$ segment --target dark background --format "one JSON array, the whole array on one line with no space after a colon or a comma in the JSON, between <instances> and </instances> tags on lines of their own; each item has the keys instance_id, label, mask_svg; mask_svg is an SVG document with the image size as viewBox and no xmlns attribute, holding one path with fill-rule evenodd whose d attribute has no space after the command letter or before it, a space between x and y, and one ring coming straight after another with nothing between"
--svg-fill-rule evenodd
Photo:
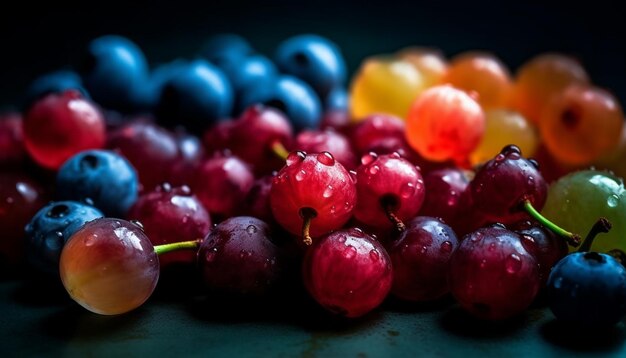
<instances>
[{"instance_id":1,"label":"dark background","mask_svg":"<svg viewBox=\"0 0 626 358\"><path fill-rule=\"evenodd\" d=\"M604 0L562 3L502 1L417 1L335 2L325 1L311 2L280 0L264 1L218 0L194 3L182 1L144 3L122 2L67 4L56 2L41 4L25 2L13 4L10 10L4 1L0 8L0 106L16 104L30 80L39 74L78 63L80 51L90 39L100 35L112 33L128 36L143 48L150 62L154 64L180 57L193 57L206 37L219 32L234 32L246 36L259 51L269 55L280 41L291 35L307 32L315 32L330 38L340 45L352 73L365 56L393 51L408 45L439 47L448 56L470 49L488 50L496 54L514 71L521 63L537 53L548 51L564 52L578 58L586 67L595 83L611 90L626 104L626 37L624 33L625 13L617 1Z\"/></svg>"}]
</instances>

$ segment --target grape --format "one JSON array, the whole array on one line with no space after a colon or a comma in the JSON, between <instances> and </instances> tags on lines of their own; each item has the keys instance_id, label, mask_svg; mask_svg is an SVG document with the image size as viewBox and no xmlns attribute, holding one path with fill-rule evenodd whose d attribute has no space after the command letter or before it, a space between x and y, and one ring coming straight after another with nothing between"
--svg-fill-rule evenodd
<instances>
[{"instance_id":1,"label":"grape","mask_svg":"<svg viewBox=\"0 0 626 358\"><path fill-rule=\"evenodd\" d=\"M624 115L617 101L610 93L595 87L587 86L573 85L564 90L561 94L555 96L542 113L539 125L542 137L547 148L557 160L569 165L583 165L588 164L615 149L619 143L622 128L624 119Z\"/></svg>"},{"instance_id":2,"label":"grape","mask_svg":"<svg viewBox=\"0 0 626 358\"><path fill-rule=\"evenodd\" d=\"M592 250L599 252L606 252L616 248L626 252L626 193L622 179L605 172L587 170L568 174L555 182L549 187L547 199L541 214L552 219L555 223L576 233L586 233L599 217L603 217L609 220L613 225L612 231L593 241Z\"/></svg>"},{"instance_id":3,"label":"grape","mask_svg":"<svg viewBox=\"0 0 626 358\"><path fill-rule=\"evenodd\" d=\"M477 95L477 100L484 109L490 109L503 107L508 105L510 95L512 88L512 81L508 70L504 64L492 54L480 52L467 52L456 56L451 61L446 74L441 82L450 84L456 88L461 89L471 94L474 93Z\"/></svg>"},{"instance_id":4,"label":"grape","mask_svg":"<svg viewBox=\"0 0 626 358\"><path fill-rule=\"evenodd\" d=\"M303 280L308 291L320 305L332 312L347 317L360 317L379 305L387 295L391 287L392 281L392 267L390 258L382 245L371 237L358 229L349 229L336 231L320 239L307 251L303 264Z\"/></svg>"},{"instance_id":5,"label":"grape","mask_svg":"<svg viewBox=\"0 0 626 358\"><path fill-rule=\"evenodd\" d=\"M449 68L443 55L437 50L428 48L410 47L402 50L396 53L397 57L410 63L419 71L422 76L424 84L426 88L439 84Z\"/></svg>"},{"instance_id":6,"label":"grape","mask_svg":"<svg viewBox=\"0 0 626 358\"><path fill-rule=\"evenodd\" d=\"M409 144L421 155L428 160L437 161L454 160L458 163L465 162L470 153L477 147L483 135L485 122L483 111L477 102L464 92L448 85L429 88L412 105L407 119L406 138Z\"/></svg>"},{"instance_id":7,"label":"grape","mask_svg":"<svg viewBox=\"0 0 626 358\"><path fill-rule=\"evenodd\" d=\"M451 292L462 307L472 314L480 318L492 320L501 320L517 315L527 308L533 301L540 287L539 270L537 261L523 246L519 235L498 225L477 230L465 237L451 259L449 276Z\"/></svg>"},{"instance_id":8,"label":"grape","mask_svg":"<svg viewBox=\"0 0 626 358\"><path fill-rule=\"evenodd\" d=\"M472 153L470 157L471 163L475 165L481 164L497 155L502 148L507 145L512 144L516 145L528 157L533 157L540 140L537 132L533 125L528 122L523 116L516 112L502 109L493 109L485 112L485 132L479 145Z\"/></svg>"},{"instance_id":9,"label":"grape","mask_svg":"<svg viewBox=\"0 0 626 358\"><path fill-rule=\"evenodd\" d=\"M391 243L389 252L393 265L394 275L392 293L399 298L412 301L427 301L436 299L449 292L447 273L451 256L459 244L456 236L451 227L432 217L420 216L408 221L406 230L402 232L399 238Z\"/></svg>"},{"instance_id":10,"label":"grape","mask_svg":"<svg viewBox=\"0 0 626 358\"><path fill-rule=\"evenodd\" d=\"M60 261L60 276L66 290L74 300L89 311L105 315L121 314L137 308L149 298L156 286L159 276L159 261L153 246L139 226L123 220L110 218L100 218L86 224L73 234L62 250Z\"/></svg>"},{"instance_id":11,"label":"grape","mask_svg":"<svg viewBox=\"0 0 626 358\"><path fill-rule=\"evenodd\" d=\"M571 84L585 84L589 82L589 78L583 67L572 58L560 54L548 53L536 56L524 64L519 69L516 76L512 99L513 107L532 123L538 124L542 112L551 99L553 95L558 93Z\"/></svg>"}]
</instances>

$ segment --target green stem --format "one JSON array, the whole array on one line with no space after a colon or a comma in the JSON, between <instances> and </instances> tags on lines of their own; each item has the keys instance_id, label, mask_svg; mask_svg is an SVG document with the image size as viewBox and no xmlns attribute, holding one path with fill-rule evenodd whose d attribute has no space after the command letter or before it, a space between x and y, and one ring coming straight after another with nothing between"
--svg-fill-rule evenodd
<instances>
[{"instance_id":1,"label":"green stem","mask_svg":"<svg viewBox=\"0 0 626 358\"><path fill-rule=\"evenodd\" d=\"M202 240L198 238L198 240L179 242L154 246L154 250L157 255L159 255L175 251L184 250L196 250L199 246Z\"/></svg>"},{"instance_id":2,"label":"green stem","mask_svg":"<svg viewBox=\"0 0 626 358\"><path fill-rule=\"evenodd\" d=\"M590 251L593 241L599 233L608 233L612 227L612 224L605 218L601 218L596 221L584 240L582 244L576 252L586 252Z\"/></svg>"},{"instance_id":3,"label":"green stem","mask_svg":"<svg viewBox=\"0 0 626 358\"><path fill-rule=\"evenodd\" d=\"M289 152L280 141L277 140L272 143L270 147L273 153L278 157L284 160L286 160L289 154Z\"/></svg>"},{"instance_id":4,"label":"green stem","mask_svg":"<svg viewBox=\"0 0 626 358\"><path fill-rule=\"evenodd\" d=\"M576 247L580 245L581 239L579 235L572 233L563 229L545 217L534 208L529 200L524 200L523 205L528 214L544 226L552 231L556 234L564 238L570 246Z\"/></svg>"}]
</instances>

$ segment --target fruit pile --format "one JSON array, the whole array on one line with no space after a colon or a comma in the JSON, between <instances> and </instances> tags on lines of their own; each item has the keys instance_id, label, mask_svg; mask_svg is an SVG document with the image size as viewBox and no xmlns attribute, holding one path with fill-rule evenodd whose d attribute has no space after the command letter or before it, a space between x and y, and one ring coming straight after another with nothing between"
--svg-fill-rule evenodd
<instances>
[{"instance_id":1,"label":"fruit pile","mask_svg":"<svg viewBox=\"0 0 626 358\"><path fill-rule=\"evenodd\" d=\"M556 318L577 324L602 326L617 323L626 313L626 195L621 177L626 173L626 128L619 102L608 92L592 85L582 66L571 58L557 54L540 55L525 63L513 78L503 63L489 53L467 52L448 60L432 49L410 48L394 54L366 59L350 83L340 49L328 39L313 35L294 36L279 44L273 60L255 52L247 41L236 35L216 35L208 41L196 60L177 60L150 69L140 49L125 37L105 36L88 43L79 72L60 70L35 79L26 93L22 111L0 115L0 225L4 231L0 247L5 267L13 270L23 258L39 275L61 281L71 298L90 311L108 315L125 313L143 304L152 294L162 272L178 267L193 267L211 295L257 298L304 286L312 298L329 311L347 317L359 317L376 308L389 294L411 302L433 301L451 294L463 309L484 320L503 320L525 311L542 291ZM612 169L615 175L589 167Z\"/></svg>"}]
</instances>

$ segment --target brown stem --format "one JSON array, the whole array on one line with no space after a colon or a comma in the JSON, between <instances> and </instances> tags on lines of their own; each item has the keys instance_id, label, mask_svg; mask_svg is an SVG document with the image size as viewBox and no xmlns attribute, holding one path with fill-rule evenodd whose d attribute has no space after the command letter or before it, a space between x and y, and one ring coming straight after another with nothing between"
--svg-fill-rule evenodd
<instances>
[{"instance_id":1,"label":"brown stem","mask_svg":"<svg viewBox=\"0 0 626 358\"><path fill-rule=\"evenodd\" d=\"M303 219L302 232L303 241L305 245L310 246L312 243L312 239L310 235L310 228L312 219L318 215L314 209L307 207L304 208L300 209L300 215Z\"/></svg>"},{"instance_id":2,"label":"brown stem","mask_svg":"<svg viewBox=\"0 0 626 358\"><path fill-rule=\"evenodd\" d=\"M596 221L579 248L576 252L586 252L590 251L593 241L599 233L608 233L612 227L612 224L605 218L601 217Z\"/></svg>"}]
</instances>

